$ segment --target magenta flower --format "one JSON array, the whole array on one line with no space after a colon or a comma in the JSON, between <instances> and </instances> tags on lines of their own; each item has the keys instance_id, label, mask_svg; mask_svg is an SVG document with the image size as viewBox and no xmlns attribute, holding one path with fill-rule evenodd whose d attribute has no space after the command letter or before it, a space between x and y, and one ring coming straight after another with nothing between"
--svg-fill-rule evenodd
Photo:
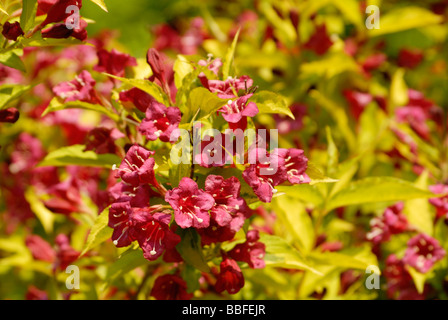
<instances>
[{"instance_id":1,"label":"magenta flower","mask_svg":"<svg viewBox=\"0 0 448 320\"><path fill-rule=\"evenodd\" d=\"M349 105L350 110L354 117L358 120L364 110L367 106L369 104L373 101L373 97L371 94L357 91L349 90L344 90L343 93Z\"/></svg>"},{"instance_id":2,"label":"magenta flower","mask_svg":"<svg viewBox=\"0 0 448 320\"><path fill-rule=\"evenodd\" d=\"M96 93L94 87L96 83L88 71L84 70L73 80L68 82L64 82L57 85L52 89L55 95L65 100L65 102L78 101L76 100L92 103L97 103L98 101Z\"/></svg>"},{"instance_id":3,"label":"magenta flower","mask_svg":"<svg viewBox=\"0 0 448 320\"><path fill-rule=\"evenodd\" d=\"M34 259L53 263L56 259L56 255L55 251L49 243L37 235L30 235L26 237L25 243L32 255Z\"/></svg>"},{"instance_id":4,"label":"magenta flower","mask_svg":"<svg viewBox=\"0 0 448 320\"><path fill-rule=\"evenodd\" d=\"M265 267L265 263L264 259L266 247L264 243L257 241L260 239L258 230L249 230L246 235L246 243L236 245L232 250L228 252L229 257L233 258L234 260L248 263L249 267L256 269L263 268Z\"/></svg>"},{"instance_id":5,"label":"magenta flower","mask_svg":"<svg viewBox=\"0 0 448 320\"><path fill-rule=\"evenodd\" d=\"M120 247L124 247L130 245L134 239L130 235L131 220L132 210L131 205L127 202L117 202L112 204L109 210L109 217L108 226L113 229L112 239L115 246Z\"/></svg>"},{"instance_id":6,"label":"magenta flower","mask_svg":"<svg viewBox=\"0 0 448 320\"><path fill-rule=\"evenodd\" d=\"M143 134L150 140L154 141L158 138L164 142L176 142L178 138L178 134L172 134L175 129L177 129L181 120L181 113L178 107L167 107L162 104L155 101L149 105L149 106L146 110L146 117L142 121L138 130Z\"/></svg>"},{"instance_id":7,"label":"magenta flower","mask_svg":"<svg viewBox=\"0 0 448 320\"><path fill-rule=\"evenodd\" d=\"M42 22L41 27L43 27L51 23L60 22L65 20L73 13L66 10L68 6L77 6L80 10L82 6L82 0L59 0L55 1L40 1L39 6L40 12L41 14L43 9L45 11L42 13L47 13L46 19Z\"/></svg>"},{"instance_id":8,"label":"magenta flower","mask_svg":"<svg viewBox=\"0 0 448 320\"><path fill-rule=\"evenodd\" d=\"M316 26L315 32L314 33L304 45L304 48L307 49L314 51L317 55L324 55L333 44L333 42L327 33L326 24L321 24L323 25Z\"/></svg>"},{"instance_id":9,"label":"magenta flower","mask_svg":"<svg viewBox=\"0 0 448 320\"><path fill-rule=\"evenodd\" d=\"M195 152L194 157L195 162L201 166L206 168L217 167L221 167L226 164L230 164L233 160L229 150L227 150L225 146L226 140L226 134L221 133L221 135L214 137L206 136L201 140L198 152ZM232 140L233 148L233 153L235 153L235 144Z\"/></svg>"},{"instance_id":10,"label":"magenta flower","mask_svg":"<svg viewBox=\"0 0 448 320\"><path fill-rule=\"evenodd\" d=\"M132 239L136 239L143 251L145 258L150 261L156 260L167 249L173 249L180 241L180 236L179 236L170 230L169 225L171 218L170 211L161 212L159 211L153 212L158 209L156 205L155 207L139 208L134 208L132 211L132 223L130 233Z\"/></svg>"},{"instance_id":11,"label":"magenta flower","mask_svg":"<svg viewBox=\"0 0 448 320\"><path fill-rule=\"evenodd\" d=\"M93 69L99 72L104 72L115 75L121 77L125 77L125 68L138 65L136 59L127 54L122 53L114 49L113 48L110 52L104 49L100 49L97 53L98 57L98 63Z\"/></svg>"},{"instance_id":12,"label":"magenta flower","mask_svg":"<svg viewBox=\"0 0 448 320\"><path fill-rule=\"evenodd\" d=\"M402 213L403 207L403 203L399 203L395 205L387 208L382 216L374 218L370 221L371 231L367 235L367 239L372 241L373 243L378 244L382 242L390 240L391 235L398 234L410 229L406 216Z\"/></svg>"},{"instance_id":13,"label":"magenta flower","mask_svg":"<svg viewBox=\"0 0 448 320\"><path fill-rule=\"evenodd\" d=\"M52 267L56 268L60 267L60 270L66 270L67 266L71 264L78 259L80 253L76 250L70 245L70 241L67 235L63 234L59 234L55 239L56 247L56 255L57 259L55 265Z\"/></svg>"},{"instance_id":14,"label":"magenta flower","mask_svg":"<svg viewBox=\"0 0 448 320\"><path fill-rule=\"evenodd\" d=\"M115 167L112 169L116 170L116 178L121 178L125 182L135 187L141 184L150 183L156 184L155 179L154 170L155 160L149 157L155 153L137 145L133 145L128 151L125 157L117 170Z\"/></svg>"},{"instance_id":15,"label":"magenta flower","mask_svg":"<svg viewBox=\"0 0 448 320\"><path fill-rule=\"evenodd\" d=\"M108 153L113 154L117 152L117 147L115 143L115 140L125 137L123 133L118 130L119 129L113 128L111 129L103 127L97 127L90 131L87 136L87 140L85 150L94 150L98 154L106 154Z\"/></svg>"},{"instance_id":16,"label":"magenta flower","mask_svg":"<svg viewBox=\"0 0 448 320\"><path fill-rule=\"evenodd\" d=\"M205 228L209 226L210 222L210 216L208 212L213 207L215 202L212 196L199 188L196 182L188 177L185 177L181 179L178 187L168 191L165 196L165 200L173 207L175 220L178 225L182 228L187 228L191 227L200 228Z\"/></svg>"},{"instance_id":17,"label":"magenta flower","mask_svg":"<svg viewBox=\"0 0 448 320\"><path fill-rule=\"evenodd\" d=\"M309 176L306 173L308 161L307 157L304 155L304 151L300 149L290 148L292 149L283 149L276 149L270 154L275 154L279 157L284 159L284 163L285 169L287 173L287 178L290 183L295 184L309 183L311 180Z\"/></svg>"},{"instance_id":18,"label":"magenta flower","mask_svg":"<svg viewBox=\"0 0 448 320\"><path fill-rule=\"evenodd\" d=\"M75 38L81 41L85 41L87 38L87 32L86 28L88 24L85 20L81 19L79 21L79 27L71 29L67 28L65 23L56 24L46 29L42 30L42 38L54 38L59 39L71 37Z\"/></svg>"},{"instance_id":19,"label":"magenta flower","mask_svg":"<svg viewBox=\"0 0 448 320\"><path fill-rule=\"evenodd\" d=\"M446 254L445 250L442 248L437 240L425 234L418 234L409 240L407 244L408 248L406 250L403 262L413 267L421 273L425 273L429 271L437 261L441 260Z\"/></svg>"},{"instance_id":20,"label":"magenta flower","mask_svg":"<svg viewBox=\"0 0 448 320\"><path fill-rule=\"evenodd\" d=\"M254 102L247 103L248 99L254 94L248 94L233 100L229 100L227 104L222 107L218 110L226 121L232 123L238 123L244 117L253 117L257 114L259 110Z\"/></svg>"},{"instance_id":21,"label":"magenta flower","mask_svg":"<svg viewBox=\"0 0 448 320\"><path fill-rule=\"evenodd\" d=\"M215 175L210 175L206 177L205 186L205 191L213 197L216 202L211 210L211 218L220 226L224 226L229 225L234 218L239 219L243 219L244 224L244 217L243 212L246 208L246 204L244 199L240 197L240 190L241 186L239 180L235 177L231 177L225 180L223 177ZM240 214L236 216L239 212Z\"/></svg>"},{"instance_id":22,"label":"magenta flower","mask_svg":"<svg viewBox=\"0 0 448 320\"><path fill-rule=\"evenodd\" d=\"M202 245L209 245L213 243L228 241L233 239L237 231L241 229L244 224L245 218L241 213L237 213L235 217L231 220L229 224L224 226L221 226L213 219L210 220L210 225L206 228L196 229L201 236L201 241Z\"/></svg>"},{"instance_id":23,"label":"magenta flower","mask_svg":"<svg viewBox=\"0 0 448 320\"><path fill-rule=\"evenodd\" d=\"M246 93L253 85L253 80L248 76L244 75L239 78L235 78L229 77L226 81L218 80L211 80L205 81L201 80L204 86L212 92L216 92L220 98L226 99L230 99L238 97L239 90L243 90Z\"/></svg>"},{"instance_id":24,"label":"magenta flower","mask_svg":"<svg viewBox=\"0 0 448 320\"><path fill-rule=\"evenodd\" d=\"M424 57L424 55L422 51L418 49L410 49L404 48L400 50L398 58L398 65L401 67L410 68L408 69L413 69L420 64Z\"/></svg>"},{"instance_id":25,"label":"magenta flower","mask_svg":"<svg viewBox=\"0 0 448 320\"><path fill-rule=\"evenodd\" d=\"M180 277L176 275L166 274L167 275L160 276L156 279L153 287L151 290L151 296L155 297L158 300L190 300L193 296L193 294L187 292L187 283Z\"/></svg>"},{"instance_id":26,"label":"magenta flower","mask_svg":"<svg viewBox=\"0 0 448 320\"><path fill-rule=\"evenodd\" d=\"M430 191L436 194L446 194L442 197L434 198L429 199L429 201L436 209L438 218L443 217L447 218L448 220L448 185L438 184L429 187Z\"/></svg>"},{"instance_id":27,"label":"magenta flower","mask_svg":"<svg viewBox=\"0 0 448 320\"><path fill-rule=\"evenodd\" d=\"M405 266L403 260L398 259L395 254L392 254L387 257L386 262L386 266L384 271L384 275L387 281L387 295L390 299L405 300L424 300L424 295L418 293L411 276Z\"/></svg>"},{"instance_id":28,"label":"magenta flower","mask_svg":"<svg viewBox=\"0 0 448 320\"><path fill-rule=\"evenodd\" d=\"M288 175L286 169L284 160L277 152L273 152L270 156L265 149L257 148L250 151L249 157L256 157L256 163L249 165L242 174L244 179L254 191L260 200L264 202L270 202L274 193L278 192L274 187L284 182L288 179Z\"/></svg>"},{"instance_id":29,"label":"magenta flower","mask_svg":"<svg viewBox=\"0 0 448 320\"><path fill-rule=\"evenodd\" d=\"M227 257L223 257L223 260L220 265L220 272L218 276L217 275L217 280L215 286L215 290L220 293L226 290L230 294L235 294L240 291L240 289L244 286L245 280L240 268L236 262L236 261L232 259Z\"/></svg>"},{"instance_id":30,"label":"magenta flower","mask_svg":"<svg viewBox=\"0 0 448 320\"><path fill-rule=\"evenodd\" d=\"M150 95L144 91L137 88L132 88L132 89L125 91L120 92L119 97L120 101L123 102L130 102L138 109L143 112L146 112L147 108L153 103L156 101L155 98Z\"/></svg>"}]
</instances>

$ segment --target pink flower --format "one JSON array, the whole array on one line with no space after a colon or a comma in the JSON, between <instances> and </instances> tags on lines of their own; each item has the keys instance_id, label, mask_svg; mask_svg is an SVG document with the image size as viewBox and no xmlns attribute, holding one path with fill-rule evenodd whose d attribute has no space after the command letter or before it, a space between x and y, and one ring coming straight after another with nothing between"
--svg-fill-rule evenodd
<instances>
[{"instance_id":1,"label":"pink flower","mask_svg":"<svg viewBox=\"0 0 448 320\"><path fill-rule=\"evenodd\" d=\"M437 261L443 259L446 253L437 240L425 234L418 234L412 238L407 242L408 247L406 250L403 262L413 267L421 273L425 273L429 271Z\"/></svg>"},{"instance_id":2,"label":"pink flower","mask_svg":"<svg viewBox=\"0 0 448 320\"><path fill-rule=\"evenodd\" d=\"M265 149L257 148L250 151L249 157L256 157L256 163L248 166L243 173L243 177L244 179L254 191L260 200L264 202L270 202L274 193L278 191L274 187L284 182L288 179L287 171L285 165L285 160L274 151L270 156Z\"/></svg>"},{"instance_id":3,"label":"pink flower","mask_svg":"<svg viewBox=\"0 0 448 320\"><path fill-rule=\"evenodd\" d=\"M290 183L295 184L309 183L311 180L309 176L306 173L308 161L307 157L304 154L304 150L292 148L288 149L283 149L279 148L281 149L276 149L271 153L276 155L284 160L284 166L287 173L287 178Z\"/></svg>"},{"instance_id":4,"label":"pink flower","mask_svg":"<svg viewBox=\"0 0 448 320\"><path fill-rule=\"evenodd\" d=\"M175 129L177 129L181 120L181 113L178 107L167 107L158 102L153 101L146 110L146 117L142 121L138 130L150 140L154 141L158 138L164 142L169 142L173 143L177 141L179 134L172 134Z\"/></svg>"},{"instance_id":5,"label":"pink flower","mask_svg":"<svg viewBox=\"0 0 448 320\"><path fill-rule=\"evenodd\" d=\"M365 93L351 90L344 90L343 93L347 101L348 101L351 112L355 118L355 119L359 119L360 116L366 107L367 105L373 101L373 97L369 93Z\"/></svg>"},{"instance_id":6,"label":"pink flower","mask_svg":"<svg viewBox=\"0 0 448 320\"><path fill-rule=\"evenodd\" d=\"M132 224L130 232L132 239L136 239L143 251L145 258L150 261L156 260L160 256L161 256L166 249L174 249L176 245L180 242L180 237L170 230L169 225L171 218L170 211L158 211L153 214L154 210L157 210L157 206L154 206L154 209L150 207L142 208L134 208L132 211Z\"/></svg>"},{"instance_id":7,"label":"pink flower","mask_svg":"<svg viewBox=\"0 0 448 320\"><path fill-rule=\"evenodd\" d=\"M246 94L253 85L253 81L248 75L244 75L238 78L234 78L230 77L224 81L220 80L208 80L205 82L203 82L203 85L212 92L216 92L220 98L225 99L231 99L239 96L239 91L244 91Z\"/></svg>"},{"instance_id":8,"label":"pink flower","mask_svg":"<svg viewBox=\"0 0 448 320\"><path fill-rule=\"evenodd\" d=\"M368 74L369 72L374 70L378 68L386 61L387 61L387 57L385 54L381 53L374 53L369 56L363 61L361 65L364 71L364 72Z\"/></svg>"},{"instance_id":9,"label":"pink flower","mask_svg":"<svg viewBox=\"0 0 448 320\"><path fill-rule=\"evenodd\" d=\"M127 54L122 53L114 49L113 48L110 52L104 49L100 49L97 53L98 57L98 63L93 69L99 72L105 72L116 76L123 77L125 76L125 68L138 65L136 59Z\"/></svg>"},{"instance_id":10,"label":"pink flower","mask_svg":"<svg viewBox=\"0 0 448 320\"><path fill-rule=\"evenodd\" d=\"M127 152L125 157L120 165L118 169L112 168L116 170L116 178L121 178L125 182L135 187L139 186L140 184L153 183L155 184L155 179L154 170L155 160L149 157L155 153L146 149L138 145L133 145Z\"/></svg>"},{"instance_id":11,"label":"pink flower","mask_svg":"<svg viewBox=\"0 0 448 320\"><path fill-rule=\"evenodd\" d=\"M391 235L398 234L410 229L406 216L402 213L403 207L403 203L399 203L395 205L386 209L384 213L381 217L377 217L371 220L370 224L371 226L371 231L367 235L367 239L371 241L376 244L390 240Z\"/></svg>"},{"instance_id":12,"label":"pink flower","mask_svg":"<svg viewBox=\"0 0 448 320\"><path fill-rule=\"evenodd\" d=\"M185 177L181 179L178 187L168 191L166 194L165 199L174 209L174 215L176 223L182 228L187 228L191 227L200 228L205 228L209 226L210 222L210 216L208 212L213 207L215 202L212 196L199 188L196 182L188 177Z\"/></svg>"},{"instance_id":13,"label":"pink flower","mask_svg":"<svg viewBox=\"0 0 448 320\"><path fill-rule=\"evenodd\" d=\"M49 300L49 298L47 292L43 290L41 290L36 287L32 285L30 286L29 286L25 295L25 299L28 300Z\"/></svg>"},{"instance_id":14,"label":"pink flower","mask_svg":"<svg viewBox=\"0 0 448 320\"><path fill-rule=\"evenodd\" d=\"M226 138L226 134L221 133L221 135L215 137L211 137L207 135L200 141L200 152L195 153L195 163L197 163L201 166L206 168L217 167L221 167L228 163L232 163L232 157L226 149L225 146Z\"/></svg>"},{"instance_id":15,"label":"pink flower","mask_svg":"<svg viewBox=\"0 0 448 320\"><path fill-rule=\"evenodd\" d=\"M398 122L403 123L408 123L415 132L425 139L429 139L430 130L426 122L428 119L428 115L424 110L419 107L415 106L406 106L404 107L400 107L395 109L396 118Z\"/></svg>"},{"instance_id":16,"label":"pink flower","mask_svg":"<svg viewBox=\"0 0 448 320\"><path fill-rule=\"evenodd\" d=\"M65 102L78 101L76 100L92 103L97 103L98 101L96 93L94 86L95 86L96 82L92 77L88 71L84 70L73 80L68 82L64 82L57 85L52 89L55 95L65 100Z\"/></svg>"},{"instance_id":17,"label":"pink flower","mask_svg":"<svg viewBox=\"0 0 448 320\"><path fill-rule=\"evenodd\" d=\"M241 219L243 224L245 219L243 212L246 208L246 204L244 199L240 197L240 190L241 186L239 180L235 177L231 177L225 180L223 177L215 175L208 175L205 182L205 191L213 197L215 203L211 211L211 216L214 221L216 221L219 226L225 226L230 224L233 219Z\"/></svg>"},{"instance_id":18,"label":"pink flower","mask_svg":"<svg viewBox=\"0 0 448 320\"><path fill-rule=\"evenodd\" d=\"M251 102L247 103L248 99L252 96L252 94L248 94L233 100L228 100L228 103L222 107L218 110L222 115L225 120L232 123L237 123L244 117L254 117L259 111L255 103Z\"/></svg>"},{"instance_id":19,"label":"pink flower","mask_svg":"<svg viewBox=\"0 0 448 320\"><path fill-rule=\"evenodd\" d=\"M233 258L237 261L242 261L248 263L249 267L256 269L263 268L265 267L264 257L266 248L264 243L257 241L260 239L258 230L249 230L246 235L246 243L236 245L232 250L228 252L229 257Z\"/></svg>"},{"instance_id":20,"label":"pink flower","mask_svg":"<svg viewBox=\"0 0 448 320\"><path fill-rule=\"evenodd\" d=\"M109 219L108 226L114 229L112 236L113 243L118 247L123 247L127 246L131 244L133 240L130 235L130 229L131 221L132 209L129 202L117 202L112 204L109 210Z\"/></svg>"},{"instance_id":21,"label":"pink flower","mask_svg":"<svg viewBox=\"0 0 448 320\"><path fill-rule=\"evenodd\" d=\"M160 276L156 279L153 287L151 290L151 296L155 297L158 300L190 300L193 296L193 294L187 292L187 285L185 281L180 277L176 275L166 274L167 275Z\"/></svg>"},{"instance_id":22,"label":"pink flower","mask_svg":"<svg viewBox=\"0 0 448 320\"><path fill-rule=\"evenodd\" d=\"M423 300L424 296L419 294L415 286L411 276L407 270L402 260L398 259L395 254L392 254L387 257L386 262L386 266L384 271L384 275L387 280L387 296L392 299L403 300Z\"/></svg>"},{"instance_id":23,"label":"pink flower","mask_svg":"<svg viewBox=\"0 0 448 320\"><path fill-rule=\"evenodd\" d=\"M432 205L436 207L437 215L438 218L445 216L445 219L448 219L448 185L438 184L429 187L430 191L436 194L446 194L442 197L434 198L429 199L429 201Z\"/></svg>"},{"instance_id":24,"label":"pink flower","mask_svg":"<svg viewBox=\"0 0 448 320\"><path fill-rule=\"evenodd\" d=\"M216 291L220 293L226 290L230 294L236 294L243 287L245 282L244 277L239 266L238 265L235 260L227 257L223 257L223 260L220 265L220 272L217 279L215 286Z\"/></svg>"}]
</instances>

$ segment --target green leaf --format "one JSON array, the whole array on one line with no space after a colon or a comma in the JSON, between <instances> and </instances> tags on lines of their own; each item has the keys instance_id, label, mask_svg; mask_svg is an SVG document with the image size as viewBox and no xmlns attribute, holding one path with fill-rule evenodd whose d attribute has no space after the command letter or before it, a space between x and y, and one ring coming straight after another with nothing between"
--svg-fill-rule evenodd
<instances>
[{"instance_id":1,"label":"green leaf","mask_svg":"<svg viewBox=\"0 0 448 320\"><path fill-rule=\"evenodd\" d=\"M335 171L339 161L338 162L339 155L338 150L334 141L331 133L331 129L327 126L326 128L327 144L327 152L328 156L327 165L327 171L330 175L334 174Z\"/></svg>"},{"instance_id":2,"label":"green leaf","mask_svg":"<svg viewBox=\"0 0 448 320\"><path fill-rule=\"evenodd\" d=\"M140 79L131 79L119 77L108 73L103 73L112 78L119 80L124 83L132 87L135 87L149 94L155 98L159 102L167 106L170 105L169 99L160 87L154 83L148 80Z\"/></svg>"},{"instance_id":3,"label":"green leaf","mask_svg":"<svg viewBox=\"0 0 448 320\"><path fill-rule=\"evenodd\" d=\"M238 30L233 40L231 45L228 50L226 54L225 59L222 66L223 78L226 79L230 76L230 70L234 57L236 46L238 39L240 31L241 30Z\"/></svg>"},{"instance_id":4,"label":"green leaf","mask_svg":"<svg viewBox=\"0 0 448 320\"><path fill-rule=\"evenodd\" d=\"M435 196L433 193L416 187L410 182L391 177L369 177L352 183L342 190L336 193L328 202L326 207L327 211L340 207L352 205L380 202L400 201L421 198L430 198Z\"/></svg>"},{"instance_id":5,"label":"green leaf","mask_svg":"<svg viewBox=\"0 0 448 320\"><path fill-rule=\"evenodd\" d=\"M42 114L42 117L46 115L51 112L68 109L81 109L95 111L103 114L107 116L116 122L120 119L119 115L101 105L97 104L93 104L81 101L77 101L63 102L60 98L56 97L50 101L50 103Z\"/></svg>"},{"instance_id":6,"label":"green leaf","mask_svg":"<svg viewBox=\"0 0 448 320\"><path fill-rule=\"evenodd\" d=\"M25 85L17 85L19 84L9 85L8 84L0 86L0 110L7 108L8 104L22 96L23 94L31 88L31 86Z\"/></svg>"},{"instance_id":7,"label":"green leaf","mask_svg":"<svg viewBox=\"0 0 448 320\"><path fill-rule=\"evenodd\" d=\"M134 249L130 248L122 254L119 257L115 262L108 267L106 274L106 282L111 283L116 279L121 277L125 274L131 271L140 266L151 263L143 257L143 252L139 249Z\"/></svg>"},{"instance_id":8,"label":"green leaf","mask_svg":"<svg viewBox=\"0 0 448 320\"><path fill-rule=\"evenodd\" d=\"M23 72L26 72L25 66L19 55L19 50L11 50L4 52L0 52L0 63L1 63L6 66L16 69Z\"/></svg>"},{"instance_id":9,"label":"green leaf","mask_svg":"<svg viewBox=\"0 0 448 320\"><path fill-rule=\"evenodd\" d=\"M380 28L369 30L369 36L378 36L402 31L417 28L421 28L433 25L438 24L444 20L442 16L433 13L425 8L413 6L403 6L403 7L394 9L380 16Z\"/></svg>"},{"instance_id":10,"label":"green leaf","mask_svg":"<svg viewBox=\"0 0 448 320\"><path fill-rule=\"evenodd\" d=\"M191 162L187 164L181 163L177 165L175 165L171 164L169 171L169 178L171 185L173 188L177 187L180 181L183 177L190 177L191 166Z\"/></svg>"},{"instance_id":11,"label":"green leaf","mask_svg":"<svg viewBox=\"0 0 448 320\"><path fill-rule=\"evenodd\" d=\"M88 252L88 251L102 243L107 240L111 238L113 230L110 228L108 226L109 207L102 211L100 215L98 216L91 229L84 247L81 253L81 256Z\"/></svg>"},{"instance_id":12,"label":"green leaf","mask_svg":"<svg viewBox=\"0 0 448 320\"><path fill-rule=\"evenodd\" d=\"M191 91L188 100L187 105L187 109L181 111L184 113L182 118L182 122L185 123L190 122L193 116L197 111L199 109L197 120L208 117L214 113L227 103L227 100L219 98L215 93L212 93L208 90L202 87L197 87Z\"/></svg>"},{"instance_id":13,"label":"green leaf","mask_svg":"<svg viewBox=\"0 0 448 320\"><path fill-rule=\"evenodd\" d=\"M41 167L44 166L63 166L72 165L89 166L109 168L109 169L115 164L121 163L121 159L117 155L113 154L98 154L93 151L84 151L85 147L84 145L71 145L73 146L63 147L51 152L37 165Z\"/></svg>"},{"instance_id":14,"label":"green leaf","mask_svg":"<svg viewBox=\"0 0 448 320\"><path fill-rule=\"evenodd\" d=\"M432 213L430 204L427 199L413 199L405 202L404 211L405 215L407 216L408 222L412 225L418 230L432 236L433 232L433 224L434 218ZM428 189L428 179L429 175L428 171L424 171L420 176L415 183L415 187L422 189Z\"/></svg>"},{"instance_id":15,"label":"green leaf","mask_svg":"<svg viewBox=\"0 0 448 320\"><path fill-rule=\"evenodd\" d=\"M314 232L312 220L304 205L299 199L286 196L285 197L272 199L276 214L289 233L299 242L301 251L306 252L311 251L314 246Z\"/></svg>"},{"instance_id":16,"label":"green leaf","mask_svg":"<svg viewBox=\"0 0 448 320\"><path fill-rule=\"evenodd\" d=\"M405 71L403 68L398 68L395 72L392 77L390 91L390 97L392 110L396 107L403 106L407 104L408 100L408 90L404 79Z\"/></svg>"},{"instance_id":17,"label":"green leaf","mask_svg":"<svg viewBox=\"0 0 448 320\"><path fill-rule=\"evenodd\" d=\"M104 0L89 0L99 6L100 8L106 12L108 12L108 9L107 8Z\"/></svg>"},{"instance_id":18,"label":"green leaf","mask_svg":"<svg viewBox=\"0 0 448 320\"><path fill-rule=\"evenodd\" d=\"M329 251L320 253L316 252L310 253L307 257L314 262L319 264L335 266L350 269L354 269L365 270L370 264L349 255L341 253L335 252L327 252Z\"/></svg>"},{"instance_id":19,"label":"green leaf","mask_svg":"<svg viewBox=\"0 0 448 320\"><path fill-rule=\"evenodd\" d=\"M407 265L407 269L412 278L415 285L419 294L422 294L424 290L424 286L429 273L422 274L412 267L408 266Z\"/></svg>"},{"instance_id":20,"label":"green leaf","mask_svg":"<svg viewBox=\"0 0 448 320\"><path fill-rule=\"evenodd\" d=\"M309 161L308 164L307 168L306 173L310 178L311 180L310 185L313 185L319 183L331 183L339 181L328 177L322 173L318 167L312 162Z\"/></svg>"},{"instance_id":21,"label":"green leaf","mask_svg":"<svg viewBox=\"0 0 448 320\"><path fill-rule=\"evenodd\" d=\"M251 97L250 101L254 102L257 106L260 114L283 114L288 116L293 119L295 119L294 116L290 110L287 102L284 97L276 93L269 91L261 91L256 93Z\"/></svg>"},{"instance_id":22,"label":"green leaf","mask_svg":"<svg viewBox=\"0 0 448 320\"><path fill-rule=\"evenodd\" d=\"M173 67L174 73L174 77L176 88L180 89L181 88L183 83L183 79L189 74L194 71L194 69L191 63L182 55L177 55L177 58L175 62Z\"/></svg>"},{"instance_id":23,"label":"green leaf","mask_svg":"<svg viewBox=\"0 0 448 320\"><path fill-rule=\"evenodd\" d=\"M22 3L22 13L20 17L20 25L25 34L29 30L34 26L34 23L37 10L37 0L23 0Z\"/></svg>"},{"instance_id":24,"label":"green leaf","mask_svg":"<svg viewBox=\"0 0 448 320\"><path fill-rule=\"evenodd\" d=\"M176 247L176 249L179 253L186 263L204 272L210 272L210 268L206 262L201 248L201 240L199 235L193 228L189 228L185 229L178 228L176 232L181 236L181 241Z\"/></svg>"},{"instance_id":25,"label":"green leaf","mask_svg":"<svg viewBox=\"0 0 448 320\"><path fill-rule=\"evenodd\" d=\"M320 207L324 201L324 197L320 191L316 187L309 184L297 184L290 186L275 186L279 193L283 193L296 199L303 201L305 204L310 203L316 207ZM282 199L279 200L282 201Z\"/></svg>"},{"instance_id":26,"label":"green leaf","mask_svg":"<svg viewBox=\"0 0 448 320\"><path fill-rule=\"evenodd\" d=\"M277 236L260 233L260 241L266 245L266 253L264 259L266 266L286 268L289 269L306 270L310 271L314 273L320 274L321 273L309 265L309 264L301 254L283 239Z\"/></svg>"},{"instance_id":27,"label":"green leaf","mask_svg":"<svg viewBox=\"0 0 448 320\"><path fill-rule=\"evenodd\" d=\"M53 231L53 227L55 218L54 213L47 209L43 203L36 194L34 189L30 186L25 193L25 197L30 206L31 210L35 213L42 225L47 234L51 233Z\"/></svg>"}]
</instances>

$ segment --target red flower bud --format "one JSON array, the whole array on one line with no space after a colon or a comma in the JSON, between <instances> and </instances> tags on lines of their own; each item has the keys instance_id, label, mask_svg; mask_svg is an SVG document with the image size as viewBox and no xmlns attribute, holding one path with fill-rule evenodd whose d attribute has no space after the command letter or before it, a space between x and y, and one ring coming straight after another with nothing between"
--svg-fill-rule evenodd
<instances>
[{"instance_id":1,"label":"red flower bud","mask_svg":"<svg viewBox=\"0 0 448 320\"><path fill-rule=\"evenodd\" d=\"M19 111L17 109L13 108L7 108L9 109L1 110L0 111L0 122L2 122L15 123L18 119L20 115Z\"/></svg>"},{"instance_id":2,"label":"red flower bud","mask_svg":"<svg viewBox=\"0 0 448 320\"><path fill-rule=\"evenodd\" d=\"M5 22L5 24L3 26L2 34L6 39L16 41L18 37L19 36L24 35L24 33L20 26L20 23L18 22L11 23L9 22Z\"/></svg>"}]
</instances>

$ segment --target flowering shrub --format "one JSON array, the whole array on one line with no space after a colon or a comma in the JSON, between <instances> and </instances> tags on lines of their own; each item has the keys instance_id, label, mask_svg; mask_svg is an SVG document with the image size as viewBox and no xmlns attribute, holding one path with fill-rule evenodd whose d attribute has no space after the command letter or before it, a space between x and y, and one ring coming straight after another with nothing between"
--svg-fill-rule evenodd
<instances>
[{"instance_id":1,"label":"flowering shrub","mask_svg":"<svg viewBox=\"0 0 448 320\"><path fill-rule=\"evenodd\" d=\"M97 8L87 1L62 0L8 1L0 3L3 43L0 53L0 198L0 297L18 299L443 299L447 298L448 202L448 148L445 47L447 8L445 1L419 6L382 5L380 29L366 28L365 1L293 2L256 1L241 4L212 2L198 10L193 4L189 12L152 27L152 43L138 42L143 55L128 52L114 33L104 30L97 34L87 34ZM68 286L67 267L77 266L79 285ZM381 272L372 290L369 269L373 265ZM91 0L107 12L108 1Z\"/></svg>"}]
</instances>

